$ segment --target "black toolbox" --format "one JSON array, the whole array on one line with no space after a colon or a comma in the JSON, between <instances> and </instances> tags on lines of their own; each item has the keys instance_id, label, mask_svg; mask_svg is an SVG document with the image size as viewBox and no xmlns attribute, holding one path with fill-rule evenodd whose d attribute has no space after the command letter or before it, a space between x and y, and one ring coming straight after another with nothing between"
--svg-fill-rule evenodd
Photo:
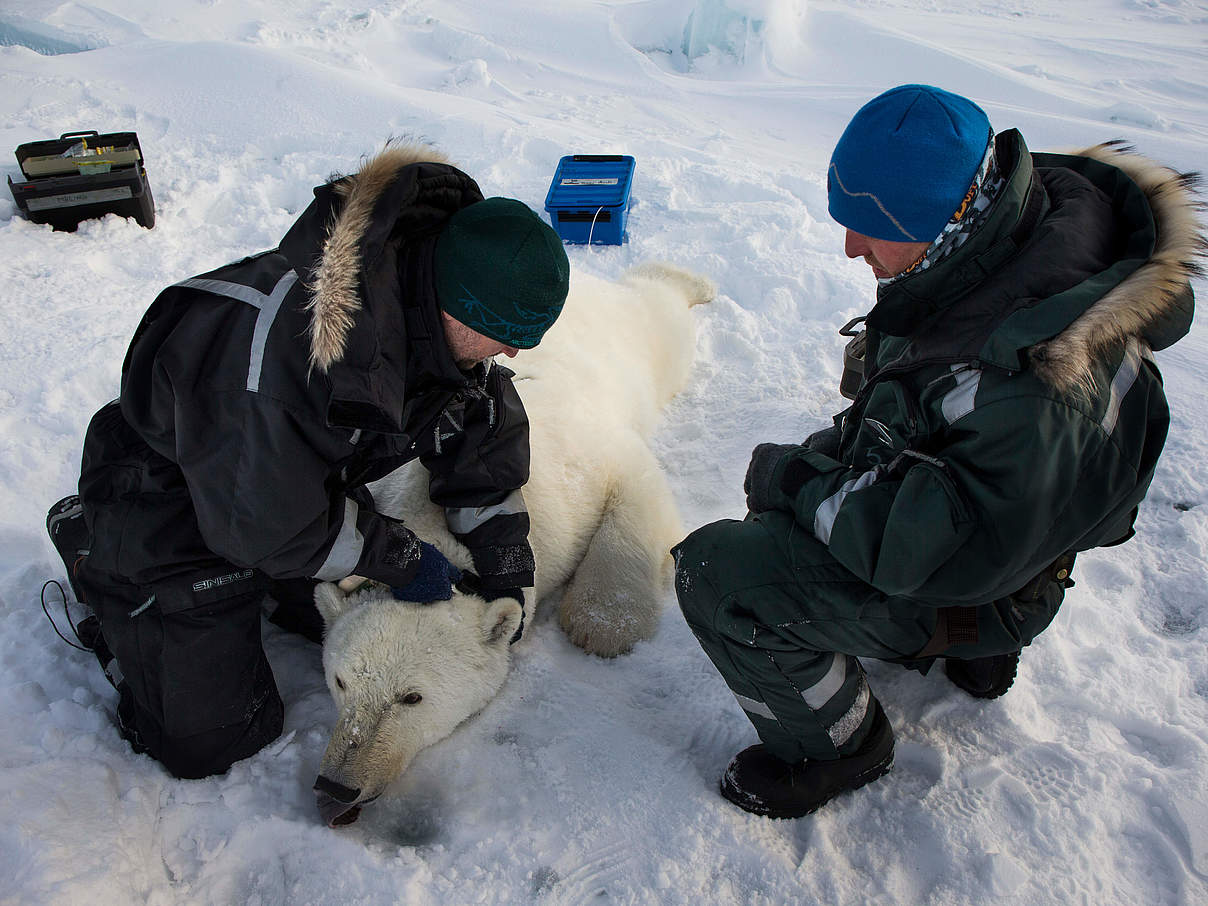
<instances>
[{"instance_id":1,"label":"black toolbox","mask_svg":"<svg viewBox=\"0 0 1208 906\"><path fill-rule=\"evenodd\" d=\"M24 178L19 183L8 177L10 190L19 209L33 222L49 224L56 230L74 231L81 221L114 213L124 217L132 217L144 228L153 228L155 217L154 203L137 137L133 132L100 133L94 131L64 133L59 139L31 142L18 146L15 153Z\"/></svg>"}]
</instances>

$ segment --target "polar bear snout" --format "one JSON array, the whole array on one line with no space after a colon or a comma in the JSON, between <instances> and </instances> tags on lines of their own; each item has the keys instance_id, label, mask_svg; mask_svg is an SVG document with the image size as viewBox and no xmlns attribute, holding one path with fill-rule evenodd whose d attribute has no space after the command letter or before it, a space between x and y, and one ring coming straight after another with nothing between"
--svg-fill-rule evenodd
<instances>
[{"instance_id":1,"label":"polar bear snout","mask_svg":"<svg viewBox=\"0 0 1208 906\"><path fill-rule=\"evenodd\" d=\"M360 796L360 789L350 789L320 774L313 787L316 791L326 794L342 804L354 804Z\"/></svg>"},{"instance_id":2,"label":"polar bear snout","mask_svg":"<svg viewBox=\"0 0 1208 906\"><path fill-rule=\"evenodd\" d=\"M322 586L322 610L328 621L323 656L328 685L339 712L314 785L320 816L329 827L352 823L361 809L404 773L420 751L448 737L461 722L482 708L503 686L510 660L510 639L521 619L521 606L510 597L488 603L479 596L457 593L450 601L427 605L394 600L388 590L368 589L345 597L333 586Z\"/></svg>"},{"instance_id":3,"label":"polar bear snout","mask_svg":"<svg viewBox=\"0 0 1208 906\"><path fill-rule=\"evenodd\" d=\"M350 789L320 774L313 787L316 794L317 806L324 824L332 827L351 823L359 816L360 808L356 804L362 792L358 789Z\"/></svg>"}]
</instances>

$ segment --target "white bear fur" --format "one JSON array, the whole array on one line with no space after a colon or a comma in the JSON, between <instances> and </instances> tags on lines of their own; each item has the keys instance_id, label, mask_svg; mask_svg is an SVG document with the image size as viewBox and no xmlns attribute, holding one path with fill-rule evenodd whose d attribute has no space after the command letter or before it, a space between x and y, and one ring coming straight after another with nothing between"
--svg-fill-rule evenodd
<instances>
[{"instance_id":1,"label":"white bear fur","mask_svg":"<svg viewBox=\"0 0 1208 906\"><path fill-rule=\"evenodd\" d=\"M682 537L682 526L668 486L647 442L665 405L684 384L691 366L696 339L690 306L712 299L715 291L710 281L660 263L629 271L618 284L574 272L564 312L540 344L508 363L530 419L531 477L523 492L529 512L536 571L535 588L528 591L529 626L539 601L563 587L557 616L572 641L589 653L612 657L654 634L672 567L668 549ZM522 613L510 598L489 604L477 596L455 593L451 601L424 605L396 601L387 589L368 585L348 595L327 582L318 587L315 600L326 623L323 658L327 681L340 713L320 769L321 778L357 793L347 806L368 803L405 770L418 751L442 739L494 697L506 679L513 647L509 643ZM442 510L428 501L426 471L414 462L372 486L380 510L403 518L418 536L436 545L460 568L471 568L470 556L448 531Z\"/></svg>"}]
</instances>

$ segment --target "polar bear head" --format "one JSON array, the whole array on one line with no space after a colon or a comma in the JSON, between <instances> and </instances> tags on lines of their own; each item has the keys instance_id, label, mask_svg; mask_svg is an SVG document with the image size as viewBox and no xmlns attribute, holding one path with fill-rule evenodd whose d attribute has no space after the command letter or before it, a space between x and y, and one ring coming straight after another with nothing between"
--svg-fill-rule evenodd
<instances>
[{"instance_id":1,"label":"polar bear head","mask_svg":"<svg viewBox=\"0 0 1208 906\"><path fill-rule=\"evenodd\" d=\"M314 785L321 815L328 825L352 823L362 806L375 798L405 770L419 751L445 738L463 721L484 707L498 692L506 679L510 660L510 641L522 620L521 604L507 597L489 603L479 596L456 592L450 601L419 605L394 599L388 588L373 586L345 595L335 584L323 583L316 588L315 601L326 623L323 652L326 681L340 712Z\"/></svg>"}]
</instances>

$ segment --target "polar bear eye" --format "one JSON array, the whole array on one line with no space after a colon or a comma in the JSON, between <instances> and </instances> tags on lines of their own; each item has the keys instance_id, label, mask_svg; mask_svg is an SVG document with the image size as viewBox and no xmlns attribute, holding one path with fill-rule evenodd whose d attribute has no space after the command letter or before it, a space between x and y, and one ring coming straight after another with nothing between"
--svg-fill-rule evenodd
<instances>
[{"instance_id":1,"label":"polar bear eye","mask_svg":"<svg viewBox=\"0 0 1208 906\"><path fill-rule=\"evenodd\" d=\"M336 675L335 680L336 685L339 690L344 691L346 687L343 681L340 676Z\"/></svg>"},{"instance_id":2,"label":"polar bear eye","mask_svg":"<svg viewBox=\"0 0 1208 906\"><path fill-rule=\"evenodd\" d=\"M422 696L420 693L412 691L405 694L399 700L402 704L409 705L417 704L422 701Z\"/></svg>"}]
</instances>

